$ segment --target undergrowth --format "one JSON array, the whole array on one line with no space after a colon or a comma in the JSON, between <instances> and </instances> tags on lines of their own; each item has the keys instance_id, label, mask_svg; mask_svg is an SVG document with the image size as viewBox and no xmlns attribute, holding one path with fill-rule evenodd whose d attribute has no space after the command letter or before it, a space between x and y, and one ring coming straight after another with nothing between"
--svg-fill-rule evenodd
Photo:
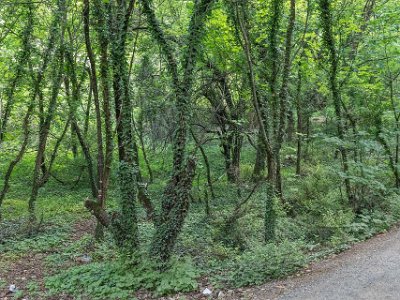
<instances>
[{"instance_id":1,"label":"undergrowth","mask_svg":"<svg viewBox=\"0 0 400 300\"><path fill-rule=\"evenodd\" d=\"M58 294L62 291L74 296L77 299L133 299L134 292L142 289L152 291L155 296L159 296L176 292L190 292L198 287L197 279L199 276L199 272L193 265L189 259L183 260L173 260L169 269L164 272L159 272L159 267L152 260L144 259L144 255L140 257L130 258L123 257L111 262L94 263L71 268L61 273L46 279L46 286L50 294Z\"/></svg>"},{"instance_id":2,"label":"undergrowth","mask_svg":"<svg viewBox=\"0 0 400 300\"><path fill-rule=\"evenodd\" d=\"M352 178L359 192L363 206L360 212L356 214L350 208L340 188L343 179L336 171L339 167L330 161L315 165L311 160L303 165L303 176L295 176L292 164L281 169L285 178L284 203L275 198L274 207L277 219L275 241L265 244L263 235L265 200L261 187L257 189L240 209L239 213L235 211L238 205L249 196L254 184L248 181L236 185L228 184L223 177L214 186L216 198L209 198L209 213L207 213L204 195L205 177L198 175L194 184L190 211L175 250L176 255L168 271L160 273L159 268L146 254L155 228L146 218L144 208L139 208L140 254L130 258L119 254L107 231L105 241L95 242L90 232L75 241L69 238L74 222L90 217L83 207L83 201L90 193L84 178L73 187L51 179L41 191L38 200L38 211L44 220L42 228L33 236L26 236L26 200L29 194L25 184L30 181L29 174L24 169L32 163L31 157L27 157L16 171L16 176L3 207L3 220L0 224L0 266L10 266L15 258L34 253L45 253L44 264L47 276L45 280L46 292L42 292L35 281L30 282L24 290L26 296L41 299L68 294L76 299L134 299L138 292L150 293L154 296L198 290L200 281L206 280L215 288L234 288L263 283L268 280L284 277L301 269L311 261L348 248L352 243L366 239L379 232L383 232L400 220L400 197L394 190L382 188L377 182L384 177L382 171L370 172L366 179ZM158 177L148 189L156 207L167 178ZM65 168L70 163L62 162L54 171L65 181L72 182L77 178L76 170ZM252 158L249 148L245 148L242 164L243 177L250 178ZM217 148L211 148L210 162L215 173L224 173L224 167L219 161ZM111 209L116 207L117 192L112 181L107 204ZM159 157L154 159L154 174L164 174L165 163ZM90 263L81 265L76 262L82 256L90 257ZM10 283L0 282L4 286ZM290 154L290 150L282 149Z\"/></svg>"}]
</instances>

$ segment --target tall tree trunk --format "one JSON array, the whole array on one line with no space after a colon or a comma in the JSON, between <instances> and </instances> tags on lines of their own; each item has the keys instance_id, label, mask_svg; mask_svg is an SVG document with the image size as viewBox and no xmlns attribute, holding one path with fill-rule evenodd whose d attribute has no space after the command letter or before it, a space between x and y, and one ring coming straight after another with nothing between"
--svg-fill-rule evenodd
<instances>
[{"instance_id":1,"label":"tall tree trunk","mask_svg":"<svg viewBox=\"0 0 400 300\"><path fill-rule=\"evenodd\" d=\"M9 189L9 181L11 177L13 171L16 165L20 162L24 155L29 141L30 133L30 125L31 117L34 111L36 105L36 101L37 97L41 95L41 87L44 75L46 71L52 55L54 49L58 31L56 26L59 26L60 20L56 14L53 18L52 23L50 27L51 29L50 33L45 50L42 57L42 64L33 83L34 83L33 90L28 108L22 123L23 131L23 140L19 150L16 157L9 165L5 174L4 179L3 187L0 193L0 208L7 193ZM0 220L1 218L1 210L0 212Z\"/></svg>"},{"instance_id":2,"label":"tall tree trunk","mask_svg":"<svg viewBox=\"0 0 400 300\"><path fill-rule=\"evenodd\" d=\"M278 130L276 140L274 151L274 155L276 162L276 185L275 183L276 190L279 196L283 199L282 186L281 166L280 159L280 153L284 139L285 131L285 121L287 120L288 94L288 87L291 69L291 63L292 41L295 22L296 12L296 4L295 0L290 0L290 11L289 22L286 34L286 41L284 58L283 67L282 80L282 84L281 89L279 95L279 105L280 109Z\"/></svg>"},{"instance_id":3,"label":"tall tree trunk","mask_svg":"<svg viewBox=\"0 0 400 300\"><path fill-rule=\"evenodd\" d=\"M11 79L9 86L6 91L6 99L7 99L4 110L4 114L0 116L0 145L3 141L5 132L6 132L10 116L13 108L15 104L15 100L14 98L17 87L23 75L25 66L30 59L31 51L33 47L31 43L34 26L33 5L28 2L27 23L22 33L22 48L17 56L16 69L14 71L14 75Z\"/></svg>"},{"instance_id":4,"label":"tall tree trunk","mask_svg":"<svg viewBox=\"0 0 400 300\"><path fill-rule=\"evenodd\" d=\"M71 122L70 130L70 134L71 150L74 159L76 159L78 156L78 147L76 138L76 134L74 128L74 127Z\"/></svg>"},{"instance_id":5,"label":"tall tree trunk","mask_svg":"<svg viewBox=\"0 0 400 300\"><path fill-rule=\"evenodd\" d=\"M289 107L287 118L287 141L291 143L293 140L293 135L295 127L294 109L293 107Z\"/></svg>"},{"instance_id":6,"label":"tall tree trunk","mask_svg":"<svg viewBox=\"0 0 400 300\"><path fill-rule=\"evenodd\" d=\"M304 131L303 127L303 117L302 104L303 106L302 99L301 91L302 87L302 80L301 65L299 65L297 84L296 98L296 102L297 124L297 137L296 170L296 175L300 176L301 174L302 149L302 143Z\"/></svg>"},{"instance_id":7,"label":"tall tree trunk","mask_svg":"<svg viewBox=\"0 0 400 300\"><path fill-rule=\"evenodd\" d=\"M113 157L113 132L112 123L111 100L111 84L109 71L110 67L108 51L110 42L110 34L107 22L109 19L110 9L110 5L106 3L103 5L100 0L95 0L95 15L97 19L98 25L96 26L99 44L100 46L100 77L102 94L105 135L105 156L102 180L103 180L102 187L102 195L104 199L106 198L111 170L111 165ZM104 209L104 200L102 206Z\"/></svg>"},{"instance_id":8,"label":"tall tree trunk","mask_svg":"<svg viewBox=\"0 0 400 300\"><path fill-rule=\"evenodd\" d=\"M323 40L329 56L330 69L329 74L329 81L335 110L338 136L344 142L345 130L342 115L342 108L340 91L338 83L338 58L332 28L332 20L331 5L329 0L319 0L320 14L321 23L323 31ZM359 206L353 194L351 187L350 179L346 176L344 180L345 187L348 200L356 213L359 209ZM349 172L349 162L346 148L342 144L339 148L342 159L342 169L347 176Z\"/></svg>"},{"instance_id":9,"label":"tall tree trunk","mask_svg":"<svg viewBox=\"0 0 400 300\"><path fill-rule=\"evenodd\" d=\"M266 165L266 156L267 158L265 147L263 142L262 139L260 131L259 130L257 137L257 143L256 156L254 168L252 177L254 181L258 181L262 180L265 175Z\"/></svg>"},{"instance_id":10,"label":"tall tree trunk","mask_svg":"<svg viewBox=\"0 0 400 300\"><path fill-rule=\"evenodd\" d=\"M236 24L238 25L243 39L241 42L242 48L245 55L248 71L248 76L252 94L252 101L256 114L259 126L259 135L263 143L266 152L267 160L268 175L267 180L270 182L275 182L273 176L276 175L273 157L273 150L269 135L269 122L267 114L267 103L258 97L258 93L256 80L253 66L251 46L249 35L248 26L247 8L245 3L240 6L236 1L235 6L236 16ZM264 221L265 223L265 241L268 242L274 239L276 223L274 216L273 198L271 194L266 194L266 208Z\"/></svg>"},{"instance_id":11,"label":"tall tree trunk","mask_svg":"<svg viewBox=\"0 0 400 300\"><path fill-rule=\"evenodd\" d=\"M188 119L190 114L191 92L194 76L198 47L206 18L214 1L212 0L204 0L196 1L193 13L190 21L185 50L182 61L182 79L179 78L178 66L171 47L168 42L151 6L149 0L141 0L143 10L154 38L159 44L167 59L167 64L176 98L175 100L177 111L177 127L175 131L173 142L173 161L172 176L164 192L161 210L151 248L151 253L155 256L160 258L162 263L166 263L170 257L178 236L181 230L188 211L189 203L189 194L194 176L195 166L195 161L192 159L186 159L186 149L188 125Z\"/></svg>"},{"instance_id":12,"label":"tall tree trunk","mask_svg":"<svg viewBox=\"0 0 400 300\"><path fill-rule=\"evenodd\" d=\"M240 6L236 2L234 9L235 9L237 17L235 24L239 26L238 30L241 32L243 40L241 43L243 51L244 52L248 69L248 76L252 95L251 96L253 106L255 110L258 123L259 127L259 137L260 137L265 149L267 157L272 157L272 147L271 142L269 136L269 123L265 101L262 101L258 95L258 91L257 86L254 69L254 65L252 57L251 43L249 37L247 15L246 9L244 5Z\"/></svg>"},{"instance_id":13,"label":"tall tree trunk","mask_svg":"<svg viewBox=\"0 0 400 300\"><path fill-rule=\"evenodd\" d=\"M59 23L60 28L58 31L60 37L55 64L55 68L52 77L52 89L48 109L43 123L39 130L39 138L37 151L34 170L31 194L29 200L29 210L30 220L33 224L36 220L35 211L35 206L38 193L41 183L40 172L46 148L48 136L50 131L51 124L53 120L57 104L57 100L60 88L64 65L64 37L66 18L66 7L65 0L58 0L58 12L60 20Z\"/></svg>"},{"instance_id":14,"label":"tall tree trunk","mask_svg":"<svg viewBox=\"0 0 400 300\"><path fill-rule=\"evenodd\" d=\"M130 1L128 5L126 1L121 1L115 4L111 9L113 13L111 21L113 34L110 42L113 73L113 83L116 125L118 142L119 164L119 173L120 203L120 215L118 221L117 243L122 247L130 251L134 251L138 245L138 233L136 207L137 187L137 179L138 167L135 162L136 143L133 130L132 100L129 91L129 83L128 68L126 58L126 42L129 20L135 1Z\"/></svg>"},{"instance_id":15,"label":"tall tree trunk","mask_svg":"<svg viewBox=\"0 0 400 300\"><path fill-rule=\"evenodd\" d=\"M97 168L98 188L99 190L97 194L99 205L104 208L104 200L103 193L104 189L103 186L104 154L103 147L102 124L101 109L98 88L97 69L96 64L96 60L92 49L90 35L90 9L89 0L84 0L83 15L85 44L90 64L90 76L91 85L93 93L93 99L95 107L96 122L97 160ZM101 229L99 228L100 224L98 222L98 227L96 231L97 237L101 237Z\"/></svg>"}]
</instances>

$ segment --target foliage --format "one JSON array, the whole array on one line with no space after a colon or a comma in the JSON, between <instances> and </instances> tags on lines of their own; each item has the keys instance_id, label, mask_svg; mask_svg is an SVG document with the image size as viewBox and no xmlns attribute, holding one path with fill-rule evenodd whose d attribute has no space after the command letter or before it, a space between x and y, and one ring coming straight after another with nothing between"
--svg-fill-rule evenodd
<instances>
[{"instance_id":1,"label":"foliage","mask_svg":"<svg viewBox=\"0 0 400 300\"><path fill-rule=\"evenodd\" d=\"M17 255L29 252L33 254L39 252L44 252L44 251L55 247L64 242L69 232L68 227L52 226L43 226L35 236L27 236L27 223L25 219L22 224L14 224L6 223L0 224L2 231L1 231L4 235L0 241L0 252L6 254L13 255Z\"/></svg>"},{"instance_id":2,"label":"foliage","mask_svg":"<svg viewBox=\"0 0 400 300\"><path fill-rule=\"evenodd\" d=\"M347 248L353 243L389 229L400 220L400 87L399 1L336 0L300 1L267 0L221 1L102 0L0 1L0 153L0 263L3 270L10 270L32 254L43 262L49 296L41 288L40 278L33 279L24 289L26 298L39 299L68 295L77 299L133 299L137 293L151 293L155 296L195 290L200 281L225 287L257 284L295 272L310 261ZM91 225L86 228L89 218L96 219L96 239L92 238ZM81 256L90 258L87 264L79 265Z\"/></svg>"},{"instance_id":3,"label":"foliage","mask_svg":"<svg viewBox=\"0 0 400 300\"><path fill-rule=\"evenodd\" d=\"M196 278L200 275L188 259L179 261L175 260L171 261L171 267L165 272L160 272L157 265L152 261L147 260L142 257L130 258L125 257L113 262L99 263L95 263L72 268L67 270L60 274L50 277L46 279L46 286L50 292L56 294L64 292L68 293L77 297L89 297L92 299L124 299L133 297L134 293L140 289L151 290L156 296L164 295L176 292L188 292L197 288L197 283Z\"/></svg>"},{"instance_id":4,"label":"foliage","mask_svg":"<svg viewBox=\"0 0 400 300\"><path fill-rule=\"evenodd\" d=\"M240 287L249 285L260 284L268 280L280 278L304 267L307 262L307 257L304 253L304 243L284 241L280 245L268 244L264 246L256 246L236 257L228 264L228 269L226 278L224 278L230 286Z\"/></svg>"}]
</instances>

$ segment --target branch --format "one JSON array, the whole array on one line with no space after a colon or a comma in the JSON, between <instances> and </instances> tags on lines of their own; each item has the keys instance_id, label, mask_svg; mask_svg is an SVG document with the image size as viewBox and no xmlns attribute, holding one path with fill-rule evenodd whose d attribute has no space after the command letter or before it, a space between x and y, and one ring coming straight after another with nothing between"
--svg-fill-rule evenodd
<instances>
[{"instance_id":1,"label":"branch","mask_svg":"<svg viewBox=\"0 0 400 300\"><path fill-rule=\"evenodd\" d=\"M143 9L143 13L146 15L148 22L150 31L151 31L154 38L159 44L163 52L167 59L167 65L170 73L172 77L173 81L175 87L179 87L180 83L179 84L178 68L176 60L173 53L173 50L166 38L165 34L161 27L160 23L157 19L154 10L151 6L149 0L141 0L142 5Z\"/></svg>"},{"instance_id":2,"label":"branch","mask_svg":"<svg viewBox=\"0 0 400 300\"><path fill-rule=\"evenodd\" d=\"M104 227L109 227L111 223L111 219L108 213L103 209L101 205L98 201L94 201L87 198L84 203L85 207L89 210Z\"/></svg>"}]
</instances>

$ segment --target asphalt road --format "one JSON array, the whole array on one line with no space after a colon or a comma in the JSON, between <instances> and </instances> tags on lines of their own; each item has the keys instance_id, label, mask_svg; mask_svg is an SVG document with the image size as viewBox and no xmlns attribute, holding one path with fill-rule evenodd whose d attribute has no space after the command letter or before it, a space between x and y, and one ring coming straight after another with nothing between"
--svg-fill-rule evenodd
<instances>
[{"instance_id":1,"label":"asphalt road","mask_svg":"<svg viewBox=\"0 0 400 300\"><path fill-rule=\"evenodd\" d=\"M379 235L370 240L355 246L350 250L343 253L335 257L319 263L312 267L309 275L307 275L281 283L284 287L277 299L286 300L299 299L332 300L369 299L373 300L392 299L400 299L400 229L397 227L387 233Z\"/></svg>"}]
</instances>

